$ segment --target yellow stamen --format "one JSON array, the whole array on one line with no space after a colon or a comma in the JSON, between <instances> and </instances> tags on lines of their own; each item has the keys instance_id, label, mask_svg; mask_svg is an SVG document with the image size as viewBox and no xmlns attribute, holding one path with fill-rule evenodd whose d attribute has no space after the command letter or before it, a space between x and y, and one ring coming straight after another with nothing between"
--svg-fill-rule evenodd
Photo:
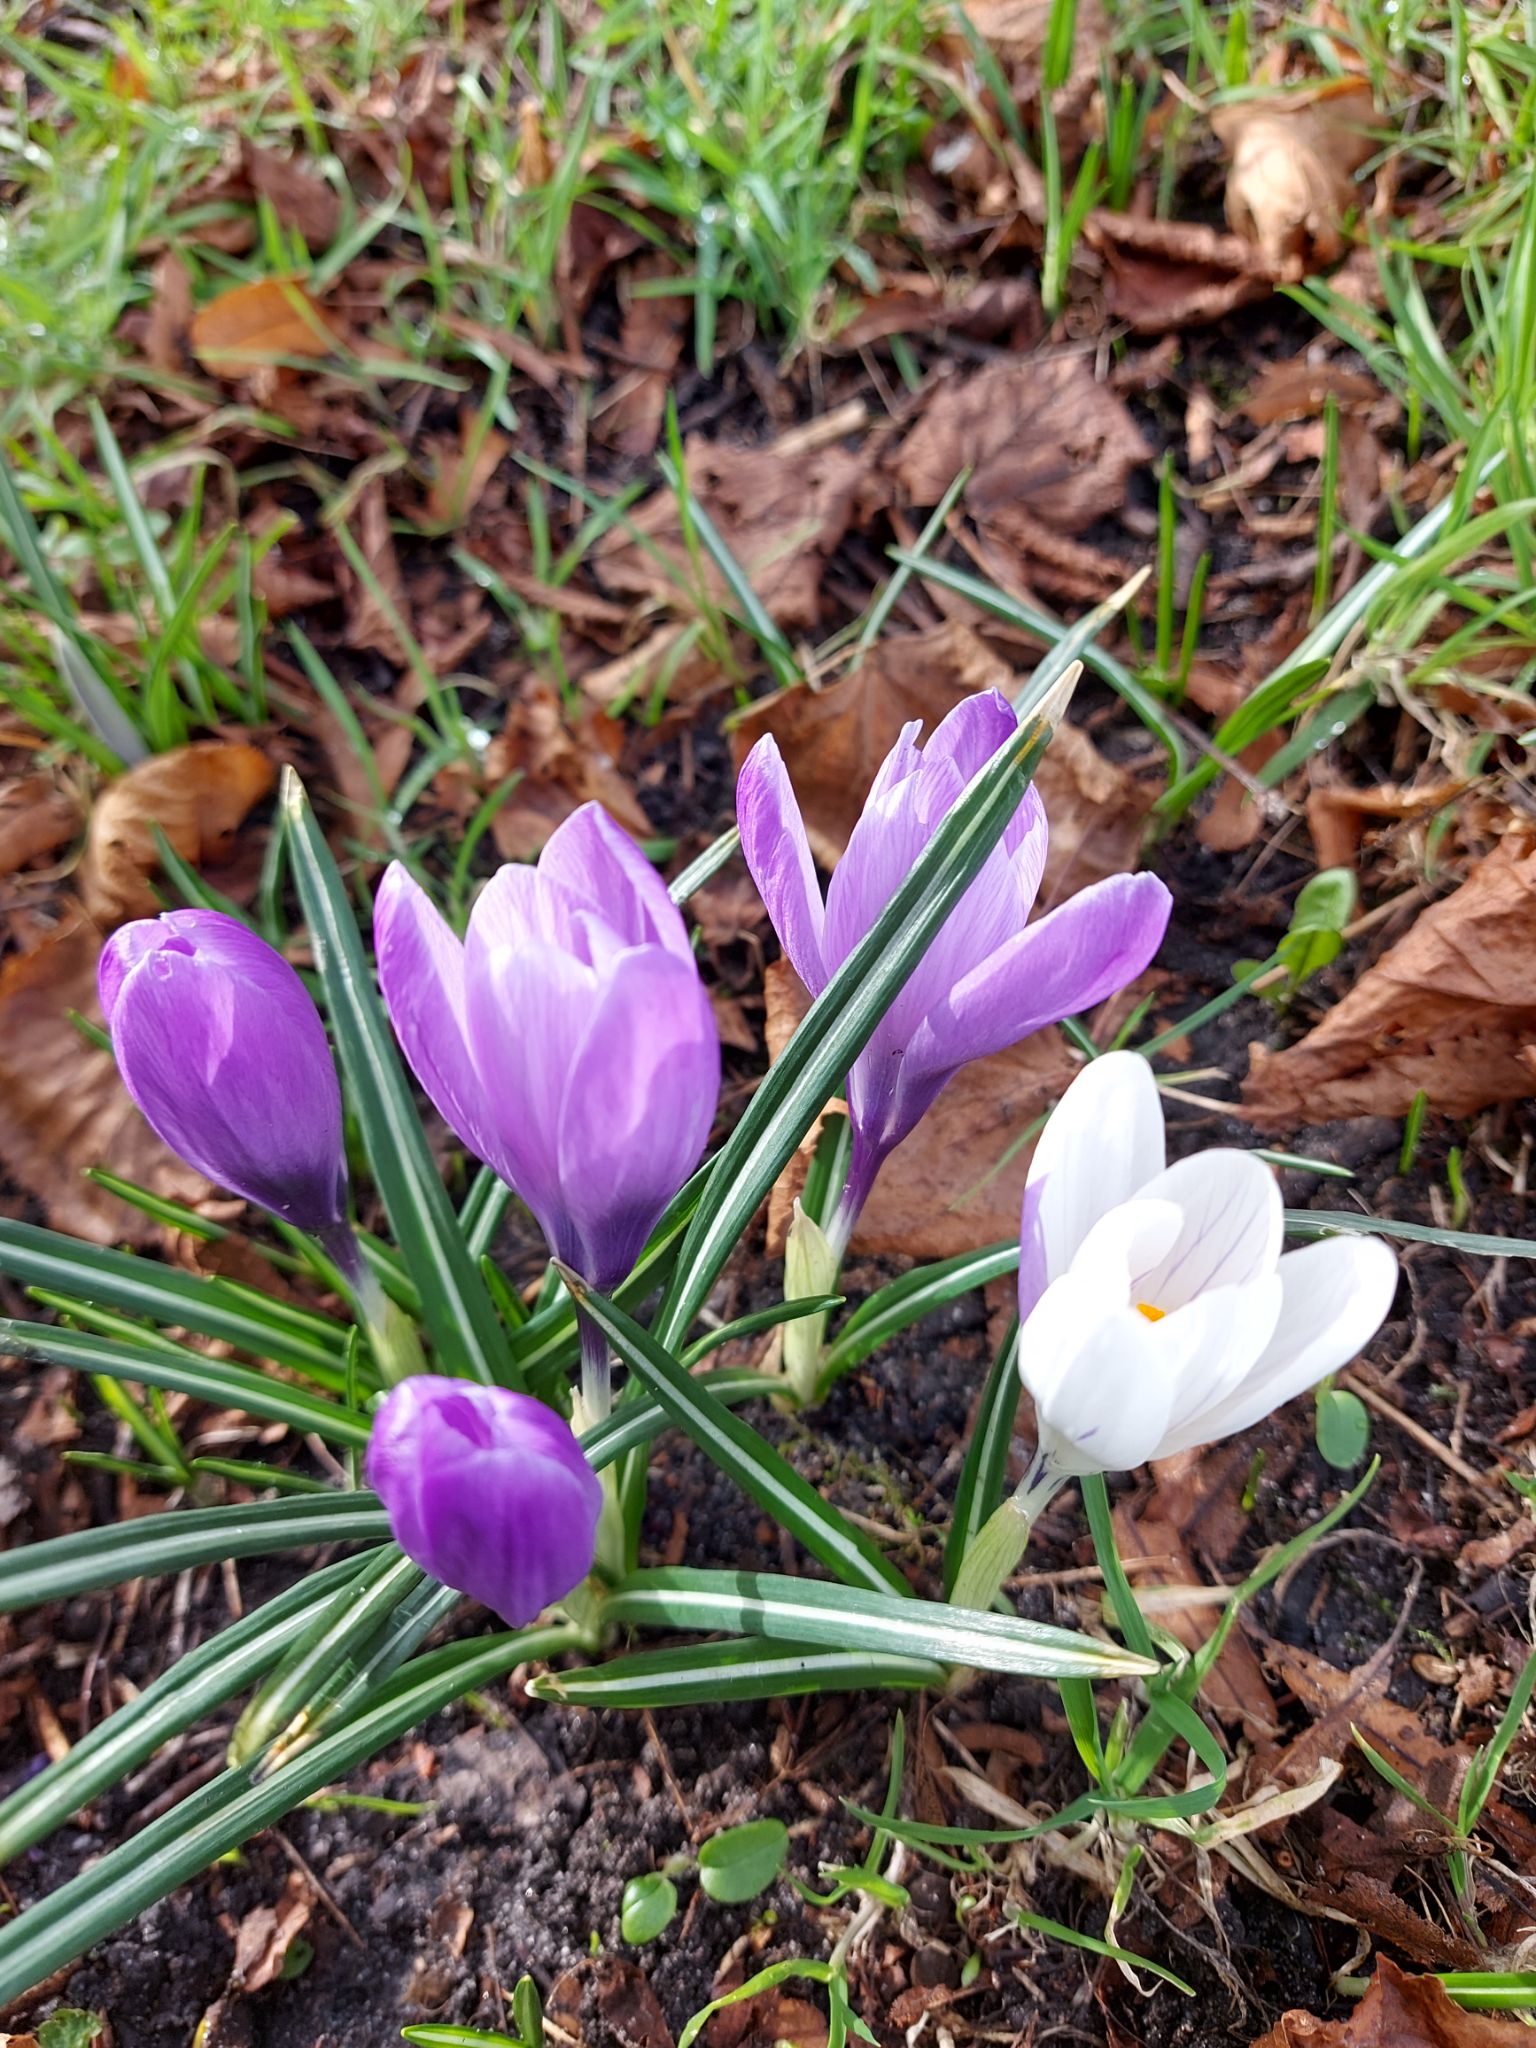
<instances>
[{"instance_id":1,"label":"yellow stamen","mask_svg":"<svg viewBox=\"0 0 1536 2048\"><path fill-rule=\"evenodd\" d=\"M1150 1322L1155 1323L1163 1319L1167 1312L1153 1305L1146 1303L1134 1304L1138 1312Z\"/></svg>"}]
</instances>

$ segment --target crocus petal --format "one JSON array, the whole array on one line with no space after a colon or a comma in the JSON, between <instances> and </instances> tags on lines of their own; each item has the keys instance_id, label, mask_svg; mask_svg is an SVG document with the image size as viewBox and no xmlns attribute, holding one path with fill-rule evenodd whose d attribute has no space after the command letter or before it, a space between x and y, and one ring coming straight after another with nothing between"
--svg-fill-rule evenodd
<instances>
[{"instance_id":1,"label":"crocus petal","mask_svg":"<svg viewBox=\"0 0 1536 2048\"><path fill-rule=\"evenodd\" d=\"M125 928L108 941L101 972L117 1062L124 1085L153 1129L171 1149L211 1180L303 1228L322 1232L344 1221L346 1188L340 1091L323 1023L293 966L236 919L215 912L180 912Z\"/></svg>"},{"instance_id":2,"label":"crocus petal","mask_svg":"<svg viewBox=\"0 0 1536 2048\"><path fill-rule=\"evenodd\" d=\"M1246 1429L1354 1358L1376 1332L1390 1310L1399 1275L1397 1260L1386 1245L1375 1238L1336 1236L1281 1257L1277 1270L1282 1292L1280 1312L1270 1341L1242 1383L1204 1413L1195 1443L1212 1442Z\"/></svg>"},{"instance_id":3,"label":"crocus petal","mask_svg":"<svg viewBox=\"0 0 1536 2048\"><path fill-rule=\"evenodd\" d=\"M471 1153L508 1177L497 1151L484 1093L468 1044L463 945L407 870L397 862L388 867L374 899L374 935L379 983L393 1029L409 1066L440 1116Z\"/></svg>"},{"instance_id":4,"label":"crocus petal","mask_svg":"<svg viewBox=\"0 0 1536 2048\"><path fill-rule=\"evenodd\" d=\"M1164 1319L1168 1323L1188 1321L1194 1334L1172 1399L1166 1432L1155 1455L1161 1458L1208 1439L1204 1417L1245 1381L1273 1335L1281 1308L1282 1292L1278 1276L1272 1271L1245 1284L1215 1286Z\"/></svg>"},{"instance_id":5,"label":"crocus petal","mask_svg":"<svg viewBox=\"0 0 1536 2048\"><path fill-rule=\"evenodd\" d=\"M467 1041L481 1088L491 1161L533 1212L558 1255L573 1260L580 1252L566 1219L559 1164L560 1117L571 1066L600 996L596 972L554 945L531 940L513 947L477 945L473 929L465 957Z\"/></svg>"},{"instance_id":6,"label":"crocus petal","mask_svg":"<svg viewBox=\"0 0 1536 2048\"><path fill-rule=\"evenodd\" d=\"M924 744L922 751L923 770L930 773L940 760L952 761L963 783L968 784L992 756L1019 732L1017 715L1005 696L996 689L987 689L961 701L947 713Z\"/></svg>"},{"instance_id":7,"label":"crocus petal","mask_svg":"<svg viewBox=\"0 0 1536 2048\"><path fill-rule=\"evenodd\" d=\"M1184 1229L1163 1257L1146 1267L1136 1278L1140 1298L1168 1313L1215 1286L1244 1284L1274 1270L1283 1239L1283 1206L1273 1172L1253 1154L1224 1148L1197 1154L1173 1164L1141 1188L1141 1199L1174 1201L1185 1214Z\"/></svg>"},{"instance_id":8,"label":"crocus petal","mask_svg":"<svg viewBox=\"0 0 1536 2048\"><path fill-rule=\"evenodd\" d=\"M823 956L824 907L803 822L776 742L767 734L754 745L737 778L736 808L743 855L781 945L800 977L813 994L820 993L828 978Z\"/></svg>"},{"instance_id":9,"label":"crocus petal","mask_svg":"<svg viewBox=\"0 0 1536 2048\"><path fill-rule=\"evenodd\" d=\"M557 827L540 854L537 871L540 884L562 891L582 907L595 911L632 945L657 944L682 961L693 961L686 925L663 880L632 839L598 803L588 801Z\"/></svg>"},{"instance_id":10,"label":"crocus petal","mask_svg":"<svg viewBox=\"0 0 1536 2048\"><path fill-rule=\"evenodd\" d=\"M1035 1400L1041 1447L1061 1474L1131 1469L1154 1455L1166 1429L1177 1380L1193 1332L1150 1324L1131 1307L1107 1305L1093 1279L1071 1273L1049 1286L1020 1332L1020 1375Z\"/></svg>"},{"instance_id":11,"label":"crocus petal","mask_svg":"<svg viewBox=\"0 0 1536 2048\"><path fill-rule=\"evenodd\" d=\"M1143 972L1160 945L1173 900L1163 883L1149 874L1114 876L1081 891L990 953L955 986L946 1003L934 1007L913 1053L922 1064L954 1068L1014 1044L1049 1023L1093 1006Z\"/></svg>"},{"instance_id":12,"label":"crocus petal","mask_svg":"<svg viewBox=\"0 0 1536 2048\"><path fill-rule=\"evenodd\" d=\"M1078 1074L1056 1107L1037 1142L1028 1174L1021 1236L1020 1315L1025 1317L1047 1284L1065 1272L1092 1227L1113 1208L1131 1198L1162 1169L1166 1152L1161 1101L1149 1064L1138 1054L1121 1050L1094 1059Z\"/></svg>"},{"instance_id":13,"label":"crocus petal","mask_svg":"<svg viewBox=\"0 0 1536 2048\"><path fill-rule=\"evenodd\" d=\"M603 982L569 1071L559 1119L558 1165L564 1210L579 1242L568 1256L588 1280L606 1292L629 1272L657 1220L704 1152L721 1083L719 1042L711 1006L691 960L686 966L654 947L624 953Z\"/></svg>"},{"instance_id":14,"label":"crocus petal","mask_svg":"<svg viewBox=\"0 0 1536 2048\"><path fill-rule=\"evenodd\" d=\"M1037 788L1032 783L1005 830L1003 844L1010 863L1016 900L1020 907L1020 922L1028 916L1037 896L1049 848L1049 826L1044 804Z\"/></svg>"},{"instance_id":15,"label":"crocus petal","mask_svg":"<svg viewBox=\"0 0 1536 2048\"><path fill-rule=\"evenodd\" d=\"M444 1584L481 1601L515 1628L526 1624L583 1580L591 1566L603 1491L566 1422L545 1405L519 1393L459 1380L417 1374L395 1386L376 1414L367 1456L367 1479L384 1501L395 1539L410 1559Z\"/></svg>"},{"instance_id":16,"label":"crocus petal","mask_svg":"<svg viewBox=\"0 0 1536 2048\"><path fill-rule=\"evenodd\" d=\"M921 720L912 720L903 724L894 743L877 770L865 803L881 801L901 783L919 775L922 763L922 752L918 743L922 727Z\"/></svg>"}]
</instances>

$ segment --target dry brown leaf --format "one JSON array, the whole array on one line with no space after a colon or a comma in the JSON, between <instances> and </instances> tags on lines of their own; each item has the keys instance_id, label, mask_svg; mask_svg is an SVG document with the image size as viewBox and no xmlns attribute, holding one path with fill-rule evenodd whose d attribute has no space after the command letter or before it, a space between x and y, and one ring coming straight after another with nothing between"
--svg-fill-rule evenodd
<instances>
[{"instance_id":1,"label":"dry brown leaf","mask_svg":"<svg viewBox=\"0 0 1536 2048\"><path fill-rule=\"evenodd\" d=\"M160 1241L160 1226L83 1177L88 1167L101 1167L171 1200L205 1206L213 1192L208 1182L169 1152L144 1123L121 1084L112 1055L87 1041L68 1020L72 1009L100 1023L95 983L101 936L82 920L31 952L11 956L0 968L0 1153L11 1181L36 1197L56 1229L98 1244L149 1245Z\"/></svg>"},{"instance_id":2,"label":"dry brown leaf","mask_svg":"<svg viewBox=\"0 0 1536 2048\"><path fill-rule=\"evenodd\" d=\"M1370 84L1360 79L1334 79L1306 90L1244 99L1213 111L1210 123L1231 157L1225 201L1227 219L1234 231L1253 242L1267 261L1299 279L1311 266L1336 262L1344 252L1342 222L1359 198L1353 175L1378 147L1371 130L1374 111Z\"/></svg>"},{"instance_id":3,"label":"dry brown leaf","mask_svg":"<svg viewBox=\"0 0 1536 2048\"><path fill-rule=\"evenodd\" d=\"M1228 1638L1201 1695L1226 1724L1241 1723L1250 1741L1273 1740L1280 1727L1280 1718L1257 1655L1240 1630ZM1157 1496L1135 1517L1123 1501L1114 1508L1114 1522L1122 1559L1147 1560L1149 1568L1135 1571L1134 1584L1138 1591L1154 1587L1200 1587L1205 1583L1186 1547L1179 1529L1157 1513ZM1157 1613L1157 1621L1193 1653L1209 1638L1224 1610L1215 1603L1202 1607L1176 1607Z\"/></svg>"},{"instance_id":4,"label":"dry brown leaf","mask_svg":"<svg viewBox=\"0 0 1536 2048\"><path fill-rule=\"evenodd\" d=\"M1264 1664L1293 1694L1311 1717L1310 1725L1267 1761L1266 1770L1279 1784L1298 1785L1309 1781L1323 1760L1341 1760L1351 1753L1356 1728L1395 1769L1425 1788L1431 1802L1453 1801L1463 1757L1428 1731L1418 1713L1390 1699L1389 1688L1394 1677L1396 1646L1391 1640L1362 1665L1344 1669L1301 1647L1273 1640L1265 1647Z\"/></svg>"},{"instance_id":5,"label":"dry brown leaf","mask_svg":"<svg viewBox=\"0 0 1536 2048\"><path fill-rule=\"evenodd\" d=\"M186 351L193 314L191 278L179 255L169 248L157 258L151 277L151 293L144 323L142 347L147 360L159 370L182 375L187 370Z\"/></svg>"},{"instance_id":6,"label":"dry brown leaf","mask_svg":"<svg viewBox=\"0 0 1536 2048\"><path fill-rule=\"evenodd\" d=\"M510 798L496 811L491 833L504 860L524 860L534 858L557 825L587 801L598 801L623 828L639 839L650 835L651 827L631 787L615 765L623 737L621 725L598 712L588 712L572 731L552 690L540 685L511 706L504 729L487 751L484 771L491 787L516 773L522 777Z\"/></svg>"},{"instance_id":7,"label":"dry brown leaf","mask_svg":"<svg viewBox=\"0 0 1536 2048\"><path fill-rule=\"evenodd\" d=\"M1302 2010L1291 2009L1252 2048L1521 2048L1529 2032L1520 2022L1465 2010L1456 2004L1436 1977L1409 1975L1383 1955L1360 2004L1342 2020L1324 2020Z\"/></svg>"},{"instance_id":8,"label":"dry brown leaf","mask_svg":"<svg viewBox=\"0 0 1536 2048\"><path fill-rule=\"evenodd\" d=\"M717 2011L704 2033L705 2048L781 2048L826 2048L829 2034L827 2016L810 2001L782 1990L771 1990Z\"/></svg>"},{"instance_id":9,"label":"dry brown leaf","mask_svg":"<svg viewBox=\"0 0 1536 2048\"><path fill-rule=\"evenodd\" d=\"M376 475L369 479L358 500L356 541L382 597L352 569L350 563L338 564L346 596L346 645L376 652L395 667L407 668L410 659L400 640L392 613L410 627L411 613L395 549L383 478Z\"/></svg>"},{"instance_id":10,"label":"dry brown leaf","mask_svg":"<svg viewBox=\"0 0 1536 2048\"><path fill-rule=\"evenodd\" d=\"M427 518L442 531L454 531L463 526L477 507L500 462L512 445L508 437L494 428L481 432L477 414L468 408L461 413L458 438L435 436L427 443L433 462L433 475L426 502Z\"/></svg>"},{"instance_id":11,"label":"dry brown leaf","mask_svg":"<svg viewBox=\"0 0 1536 2048\"><path fill-rule=\"evenodd\" d=\"M827 690L796 689L760 702L735 724L730 739L737 769L760 734L772 733L784 755L816 857L829 869L841 857L879 765L908 720L921 720L928 733L957 704L980 689L997 688L1010 695L1018 688L1019 677L966 623L952 619L929 632L887 639L874 646L853 674ZM1136 866L1149 797L1126 771L1104 760L1085 733L1063 725L1035 773L1050 824L1050 844L1040 907L1050 907L1085 884Z\"/></svg>"},{"instance_id":12,"label":"dry brown leaf","mask_svg":"<svg viewBox=\"0 0 1536 2048\"><path fill-rule=\"evenodd\" d=\"M221 378L237 379L292 358L322 358L332 353L341 337L334 321L309 293L300 279L267 277L235 285L195 313L190 326L190 345L202 366Z\"/></svg>"},{"instance_id":13,"label":"dry brown leaf","mask_svg":"<svg viewBox=\"0 0 1536 2048\"><path fill-rule=\"evenodd\" d=\"M1382 403L1385 395L1375 379L1334 360L1313 361L1306 355L1260 363L1246 395L1235 410L1260 427L1287 420L1321 417L1331 396L1342 412L1366 409Z\"/></svg>"},{"instance_id":14,"label":"dry brown leaf","mask_svg":"<svg viewBox=\"0 0 1536 2048\"><path fill-rule=\"evenodd\" d=\"M314 1895L302 1872L292 1871L276 1906L259 1906L244 1914L236 1934L236 1949L231 1986L249 1993L264 1988L279 1977L294 1940L310 1922L314 1908Z\"/></svg>"},{"instance_id":15,"label":"dry brown leaf","mask_svg":"<svg viewBox=\"0 0 1536 2048\"><path fill-rule=\"evenodd\" d=\"M71 839L79 827L79 812L71 796L51 777L38 772L0 784L0 876L9 876L42 856L53 853Z\"/></svg>"},{"instance_id":16,"label":"dry brown leaf","mask_svg":"<svg viewBox=\"0 0 1536 2048\"><path fill-rule=\"evenodd\" d=\"M1256 797L1246 781L1227 773L1221 780L1212 803L1199 820L1195 833L1200 844L1214 851L1237 852L1254 844L1272 822L1263 796ZM1239 765L1254 777L1282 746L1282 734L1272 731L1242 750L1236 757ZM1330 865L1319 857L1319 866Z\"/></svg>"},{"instance_id":17,"label":"dry brown leaf","mask_svg":"<svg viewBox=\"0 0 1536 2048\"><path fill-rule=\"evenodd\" d=\"M997 362L973 376L942 384L891 460L894 473L914 506L934 506L964 467L972 470L965 492L966 504L983 525L1007 539L1010 509L1018 507L1034 520L1068 534L1079 533L1096 519L1120 510L1131 471L1152 454L1126 407L1079 355Z\"/></svg>"},{"instance_id":18,"label":"dry brown leaf","mask_svg":"<svg viewBox=\"0 0 1536 2048\"><path fill-rule=\"evenodd\" d=\"M889 1156L855 1230L851 1250L865 1255L941 1259L1016 1235L1031 1147L1025 1146L997 1169L1022 1132L1063 1094L1077 1066L1058 1030L1050 1028L1005 1051L966 1066L947 1087L912 1135ZM809 1005L806 991L786 960L771 963L765 974L766 1034L770 1058L777 1058ZM781 1254L795 1198L800 1194L817 1134L814 1128L769 1195L768 1244L771 1254Z\"/></svg>"},{"instance_id":19,"label":"dry brown leaf","mask_svg":"<svg viewBox=\"0 0 1536 2048\"><path fill-rule=\"evenodd\" d=\"M567 346L574 353L580 352L579 324L608 269L644 247L644 236L605 210L579 200L571 209L556 261L557 296L568 333Z\"/></svg>"},{"instance_id":20,"label":"dry brown leaf","mask_svg":"<svg viewBox=\"0 0 1536 2048\"><path fill-rule=\"evenodd\" d=\"M228 858L228 842L250 810L273 786L276 772L267 756L248 744L200 741L138 763L105 789L92 811L78 880L86 912L100 925L109 929L130 918L154 915L161 907L148 881L160 868L153 830L157 825L178 855L193 865Z\"/></svg>"},{"instance_id":21,"label":"dry brown leaf","mask_svg":"<svg viewBox=\"0 0 1536 2048\"><path fill-rule=\"evenodd\" d=\"M963 10L971 25L1011 74L1010 79L1016 100L1023 106L1038 97L1041 58L1053 10L1052 0L963 0ZM1073 57L1069 77L1062 96L1069 105L1082 98L1097 79L1101 52L1109 29L1100 0L1079 0L1075 12Z\"/></svg>"},{"instance_id":22,"label":"dry brown leaf","mask_svg":"<svg viewBox=\"0 0 1536 2048\"><path fill-rule=\"evenodd\" d=\"M599 426L602 439L622 453L638 458L649 456L657 443L673 373L681 356L692 317L692 299L681 294L655 295L637 293L633 286L676 275L675 266L665 257L655 253L636 261L621 283L623 314L619 345L625 370L611 398L602 409Z\"/></svg>"},{"instance_id":23,"label":"dry brown leaf","mask_svg":"<svg viewBox=\"0 0 1536 2048\"><path fill-rule=\"evenodd\" d=\"M835 445L806 446L803 433L759 448L691 440L686 451L687 481L770 615L780 626L810 628L819 617L824 564L847 532L868 473L868 457ZM683 539L674 494L663 490L638 509L629 523L647 538L649 549L615 528L593 552L600 581L612 589L675 599L695 585L696 573ZM713 602L727 598L724 582L711 562L702 569ZM659 551L671 570L654 558Z\"/></svg>"},{"instance_id":24,"label":"dry brown leaf","mask_svg":"<svg viewBox=\"0 0 1536 2048\"><path fill-rule=\"evenodd\" d=\"M1452 778L1414 788L1385 785L1362 790L1339 783L1319 783L1307 793L1308 822L1319 867L1354 866L1366 822L1370 819L1402 820L1427 815L1454 801L1468 787L1464 779Z\"/></svg>"},{"instance_id":25,"label":"dry brown leaf","mask_svg":"<svg viewBox=\"0 0 1536 2048\"><path fill-rule=\"evenodd\" d=\"M337 235L341 218L341 202L333 188L296 158L286 158L244 139L241 146L242 165L253 192L271 205L281 225L298 233L313 253L329 249Z\"/></svg>"},{"instance_id":26,"label":"dry brown leaf","mask_svg":"<svg viewBox=\"0 0 1536 2048\"><path fill-rule=\"evenodd\" d=\"M605 2029L604 2038L614 2043L616 2048L673 2048L673 2036L649 1979L638 1964L623 1957L601 1957L595 1965L595 1992L597 2008Z\"/></svg>"},{"instance_id":27,"label":"dry brown leaf","mask_svg":"<svg viewBox=\"0 0 1536 2048\"><path fill-rule=\"evenodd\" d=\"M1290 1130L1336 1118L1366 1115L1403 1116L1421 1089L1440 1115L1465 1118L1494 1103L1521 1100L1536 1092L1536 986L1530 967L1536 952L1536 850L1522 854L1495 853L1478 865L1453 894L1423 912L1405 937L1372 966L1304 1039L1279 1053L1254 1046L1241 1109L1261 1128Z\"/></svg>"}]
</instances>

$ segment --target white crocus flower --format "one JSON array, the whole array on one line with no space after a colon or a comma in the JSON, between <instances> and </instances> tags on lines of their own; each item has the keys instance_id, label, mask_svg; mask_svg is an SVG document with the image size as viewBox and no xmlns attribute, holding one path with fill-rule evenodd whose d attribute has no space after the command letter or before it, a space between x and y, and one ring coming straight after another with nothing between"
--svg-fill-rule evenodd
<instances>
[{"instance_id":1,"label":"white crocus flower","mask_svg":"<svg viewBox=\"0 0 1536 2048\"><path fill-rule=\"evenodd\" d=\"M1349 1361L1375 1333L1390 1308L1397 1279L1397 1259L1380 1239L1339 1235L1282 1256L1283 1211L1273 1172L1250 1152L1217 1148L1165 1166L1164 1118L1152 1071L1141 1055L1120 1051L1093 1060L1068 1089L1038 1144L1026 1185L1020 1266L1020 1374L1035 1400L1041 1449L1029 1490L1052 1489L1069 1475L1125 1469L1240 1432Z\"/></svg>"},{"instance_id":2,"label":"white crocus flower","mask_svg":"<svg viewBox=\"0 0 1536 2048\"><path fill-rule=\"evenodd\" d=\"M1038 1451L1022 1483L973 1540L952 1595L955 1604L986 1608L1023 1554L1031 1522L1058 1487L1071 1477L1129 1468L1242 1431L1350 1360L1377 1330L1390 1308L1398 1275L1396 1257L1378 1238L1337 1236L1282 1256L1283 1210L1269 1167L1249 1152L1217 1148L1166 1166L1162 1108L1150 1065L1140 1055L1120 1051L1097 1058L1077 1077L1046 1125L1028 1173L1021 1231L1019 1371L1037 1407Z\"/></svg>"}]
</instances>

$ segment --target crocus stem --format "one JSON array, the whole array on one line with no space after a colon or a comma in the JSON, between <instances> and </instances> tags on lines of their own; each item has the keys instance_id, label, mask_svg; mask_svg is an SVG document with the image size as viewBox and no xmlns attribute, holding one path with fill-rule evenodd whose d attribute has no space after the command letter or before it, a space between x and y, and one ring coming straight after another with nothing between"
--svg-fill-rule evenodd
<instances>
[{"instance_id":1,"label":"crocus stem","mask_svg":"<svg viewBox=\"0 0 1536 2048\"><path fill-rule=\"evenodd\" d=\"M582 1375L581 1384L582 1429L587 1429L608 1418L612 1408L610 1352L606 1336L584 1309L578 1305L576 1312L579 1337Z\"/></svg>"},{"instance_id":2,"label":"crocus stem","mask_svg":"<svg viewBox=\"0 0 1536 2048\"><path fill-rule=\"evenodd\" d=\"M1034 1521L1061 1483L1043 1458L1037 1457L1023 1483L989 1517L967 1548L950 1599L951 1605L986 1612L992 1609L1005 1582L1014 1574L1025 1553Z\"/></svg>"},{"instance_id":3,"label":"crocus stem","mask_svg":"<svg viewBox=\"0 0 1536 2048\"><path fill-rule=\"evenodd\" d=\"M414 1324L388 1296L367 1261L351 1227L342 1222L319 1232L320 1243L343 1279L364 1326L373 1355L386 1382L391 1386L427 1368Z\"/></svg>"},{"instance_id":4,"label":"crocus stem","mask_svg":"<svg viewBox=\"0 0 1536 2048\"><path fill-rule=\"evenodd\" d=\"M606 1336L578 1305L577 1316L582 1367L581 1385L572 1394L572 1423L579 1439L608 1417L612 1408L610 1357ZM600 1576L615 1584L632 1568L627 1537L621 1476L626 1461L620 1460L606 1464L599 1474L604 1494L596 1532L594 1567Z\"/></svg>"},{"instance_id":5,"label":"crocus stem","mask_svg":"<svg viewBox=\"0 0 1536 2048\"><path fill-rule=\"evenodd\" d=\"M885 1149L873 1144L856 1126L853 1132L847 1176L838 1205L825 1230L825 1236L835 1256L834 1278L845 1254L854 1229L885 1157Z\"/></svg>"},{"instance_id":6,"label":"crocus stem","mask_svg":"<svg viewBox=\"0 0 1536 2048\"><path fill-rule=\"evenodd\" d=\"M991 1610L1004 1583L1014 1573L1027 1548L1032 1523L1021 1509L1018 1496L1011 1496L988 1518L966 1551L950 1599L951 1605L985 1612Z\"/></svg>"}]
</instances>

